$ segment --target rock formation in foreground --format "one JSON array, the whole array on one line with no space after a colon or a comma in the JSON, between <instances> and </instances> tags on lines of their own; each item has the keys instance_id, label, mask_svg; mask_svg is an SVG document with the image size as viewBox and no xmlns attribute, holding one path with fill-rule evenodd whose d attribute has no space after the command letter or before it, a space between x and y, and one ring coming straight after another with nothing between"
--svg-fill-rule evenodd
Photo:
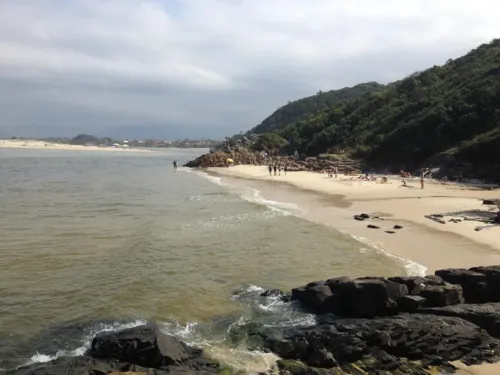
<instances>
[{"instance_id":1,"label":"rock formation in foreground","mask_svg":"<svg viewBox=\"0 0 500 375\"><path fill-rule=\"evenodd\" d=\"M203 356L202 350L192 348L175 338L161 332L155 324L151 323L146 325L116 332L107 332L97 335L93 340L90 348L84 356L76 357L60 357L50 362L35 364L7 372L7 374L26 375L99 375L124 373L153 374L157 375L194 374L212 375L221 372L219 364Z\"/></svg>"},{"instance_id":2,"label":"rock formation in foreground","mask_svg":"<svg viewBox=\"0 0 500 375\"><path fill-rule=\"evenodd\" d=\"M273 352L281 358L276 364L279 375L338 375L342 374L361 375L413 375L436 374L440 371L453 373L455 369L451 362L459 359L468 365L500 361L500 265L467 269L448 269L436 271L435 275L423 277L366 277L354 279L342 277L310 283L287 294L274 290L263 292L261 298L281 298L293 308L305 309L316 314L316 324L305 326L275 327L259 326L256 322L246 326L249 348ZM173 337L160 332L155 324L148 325L112 333L103 333L95 337L86 355L79 357L62 357L50 362L23 367L6 373L18 375L102 375L129 372L160 375L177 374L230 375L230 370L221 368L219 364L204 356L201 350L190 347Z\"/></svg>"}]
</instances>

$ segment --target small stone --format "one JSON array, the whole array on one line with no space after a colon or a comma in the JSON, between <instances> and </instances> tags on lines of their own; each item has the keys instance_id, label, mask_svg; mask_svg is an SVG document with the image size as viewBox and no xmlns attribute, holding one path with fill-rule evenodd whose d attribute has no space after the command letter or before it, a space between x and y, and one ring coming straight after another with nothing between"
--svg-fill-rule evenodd
<instances>
[{"instance_id":1,"label":"small stone","mask_svg":"<svg viewBox=\"0 0 500 375\"><path fill-rule=\"evenodd\" d=\"M395 225L394 224L393 229L401 229L404 227L400 225Z\"/></svg>"},{"instance_id":2,"label":"small stone","mask_svg":"<svg viewBox=\"0 0 500 375\"><path fill-rule=\"evenodd\" d=\"M378 229L381 227L379 227L371 224L367 226L367 228L374 229Z\"/></svg>"},{"instance_id":3,"label":"small stone","mask_svg":"<svg viewBox=\"0 0 500 375\"><path fill-rule=\"evenodd\" d=\"M386 233L390 234L394 234L397 232L389 230L384 232L386 232Z\"/></svg>"}]
</instances>

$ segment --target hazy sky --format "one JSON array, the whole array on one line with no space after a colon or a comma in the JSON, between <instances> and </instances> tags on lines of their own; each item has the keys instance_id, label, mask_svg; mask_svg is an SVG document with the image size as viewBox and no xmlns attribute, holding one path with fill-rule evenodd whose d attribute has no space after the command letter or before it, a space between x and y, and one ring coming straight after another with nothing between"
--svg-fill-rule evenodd
<instances>
[{"instance_id":1,"label":"hazy sky","mask_svg":"<svg viewBox=\"0 0 500 375\"><path fill-rule=\"evenodd\" d=\"M152 132L164 127L165 134L175 137L200 135L219 137L251 128L285 102L325 90L344 87L367 81L389 82L463 54L480 44L500 36L500 2L496 0L471 1L467 0L0 0L0 132L63 134L96 133L123 126L142 126Z\"/></svg>"}]
</instances>

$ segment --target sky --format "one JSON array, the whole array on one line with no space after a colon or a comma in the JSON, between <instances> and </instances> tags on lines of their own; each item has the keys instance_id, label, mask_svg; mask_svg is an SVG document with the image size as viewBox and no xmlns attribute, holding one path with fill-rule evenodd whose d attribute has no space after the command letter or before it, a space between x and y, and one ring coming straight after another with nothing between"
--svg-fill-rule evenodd
<instances>
[{"instance_id":1,"label":"sky","mask_svg":"<svg viewBox=\"0 0 500 375\"><path fill-rule=\"evenodd\" d=\"M390 82L464 54L481 44L500 37L500 2L496 0L471 1L467 0L0 0L0 135L39 136L73 136L80 133L132 137L199 138L206 137L217 138L248 130L290 100L367 81Z\"/></svg>"}]
</instances>

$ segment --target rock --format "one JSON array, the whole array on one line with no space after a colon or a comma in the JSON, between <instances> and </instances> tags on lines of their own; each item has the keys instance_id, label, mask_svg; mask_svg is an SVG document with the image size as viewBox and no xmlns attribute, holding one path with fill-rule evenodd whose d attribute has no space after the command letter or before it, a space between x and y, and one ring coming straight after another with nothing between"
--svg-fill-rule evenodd
<instances>
[{"instance_id":1,"label":"rock","mask_svg":"<svg viewBox=\"0 0 500 375\"><path fill-rule=\"evenodd\" d=\"M278 289L272 289L270 290L266 290L260 294L260 296L265 297L282 297L286 294L285 293Z\"/></svg>"},{"instance_id":2,"label":"rock","mask_svg":"<svg viewBox=\"0 0 500 375\"><path fill-rule=\"evenodd\" d=\"M487 281L487 277L485 274L465 269L445 269L441 270L438 270L434 273L445 281L451 284L457 284L462 286L464 299L466 303L481 303L489 301L489 295Z\"/></svg>"},{"instance_id":3,"label":"rock","mask_svg":"<svg viewBox=\"0 0 500 375\"><path fill-rule=\"evenodd\" d=\"M369 219L370 217L369 215L365 213L361 213L360 215L359 213L359 217L363 218L364 219Z\"/></svg>"},{"instance_id":4,"label":"rock","mask_svg":"<svg viewBox=\"0 0 500 375\"><path fill-rule=\"evenodd\" d=\"M408 288L404 285L395 283L385 279L369 278L364 278L337 284L335 294L332 298L333 303L330 307L329 311L341 316L348 317L370 317L391 315L397 312L397 304L395 301L408 294Z\"/></svg>"},{"instance_id":5,"label":"rock","mask_svg":"<svg viewBox=\"0 0 500 375\"><path fill-rule=\"evenodd\" d=\"M371 224L366 226L368 227L366 228L374 229L378 229L381 227L377 226Z\"/></svg>"},{"instance_id":6,"label":"rock","mask_svg":"<svg viewBox=\"0 0 500 375\"><path fill-rule=\"evenodd\" d=\"M444 365L448 362L460 359L467 364L475 364L496 359L499 354L499 342L491 337L483 330L470 322L454 317L415 314L375 319L344 319L334 320L330 323L311 327L288 328L281 332L265 334L263 346L286 360L302 361L306 365L315 368L318 363L317 356L325 360L324 365L332 366L333 371L339 366L346 372L355 368L360 369L359 374L424 374L422 367ZM304 370L295 374L318 374ZM328 358L335 358L336 362L328 361Z\"/></svg>"},{"instance_id":7,"label":"rock","mask_svg":"<svg viewBox=\"0 0 500 375\"><path fill-rule=\"evenodd\" d=\"M399 225L395 225L394 224L393 229L403 229L403 226Z\"/></svg>"},{"instance_id":8,"label":"rock","mask_svg":"<svg viewBox=\"0 0 500 375\"><path fill-rule=\"evenodd\" d=\"M292 289L292 300L299 300L303 306L315 313L323 313L328 311L328 306L330 302L332 295L332 291L328 285L319 285L315 284L310 287L309 285L305 287Z\"/></svg>"},{"instance_id":9,"label":"rock","mask_svg":"<svg viewBox=\"0 0 500 375\"><path fill-rule=\"evenodd\" d=\"M106 332L99 334L93 339L89 353L92 357L97 358L113 359L118 361L125 362L149 368L163 368L173 365L182 365L190 368L211 367L217 367L216 362L205 361L202 357L202 351L188 346L172 336L167 335L161 332L155 324L150 323L146 325L120 331L116 332Z\"/></svg>"},{"instance_id":10,"label":"rock","mask_svg":"<svg viewBox=\"0 0 500 375\"><path fill-rule=\"evenodd\" d=\"M430 285L426 286L419 294L419 296L424 297L427 301L427 306L437 307L460 304L464 302L462 295L462 287L459 285L449 284L444 285L437 285L439 286Z\"/></svg>"},{"instance_id":11,"label":"rock","mask_svg":"<svg viewBox=\"0 0 500 375\"><path fill-rule=\"evenodd\" d=\"M358 215L355 215L353 218L356 220L361 221L363 221L366 220Z\"/></svg>"},{"instance_id":12,"label":"rock","mask_svg":"<svg viewBox=\"0 0 500 375\"><path fill-rule=\"evenodd\" d=\"M389 231L385 231L385 233L391 234L395 234L397 232L393 231L387 230Z\"/></svg>"},{"instance_id":13,"label":"rock","mask_svg":"<svg viewBox=\"0 0 500 375\"><path fill-rule=\"evenodd\" d=\"M466 304L432 308L427 308L421 309L420 313L444 316L458 317L468 321L484 329L492 336L496 338L500 338L500 303L487 303L485 304Z\"/></svg>"},{"instance_id":14,"label":"rock","mask_svg":"<svg viewBox=\"0 0 500 375\"><path fill-rule=\"evenodd\" d=\"M421 307L425 306L427 300L423 297L416 295L407 295L397 300L398 306L399 306L399 310L403 312L408 312L413 313L418 311Z\"/></svg>"},{"instance_id":15,"label":"rock","mask_svg":"<svg viewBox=\"0 0 500 375\"><path fill-rule=\"evenodd\" d=\"M443 285L445 284L443 280L437 276L427 276L423 277L413 276L406 276L402 277L391 277L387 279L397 283L406 285L410 294L414 295L418 295L427 285Z\"/></svg>"},{"instance_id":16,"label":"rock","mask_svg":"<svg viewBox=\"0 0 500 375\"><path fill-rule=\"evenodd\" d=\"M491 302L500 302L500 288L498 287L500 284L500 266L496 265L498 266L476 267L470 268L470 272L471 271L483 274L486 276L487 287L488 293L488 300Z\"/></svg>"}]
</instances>

